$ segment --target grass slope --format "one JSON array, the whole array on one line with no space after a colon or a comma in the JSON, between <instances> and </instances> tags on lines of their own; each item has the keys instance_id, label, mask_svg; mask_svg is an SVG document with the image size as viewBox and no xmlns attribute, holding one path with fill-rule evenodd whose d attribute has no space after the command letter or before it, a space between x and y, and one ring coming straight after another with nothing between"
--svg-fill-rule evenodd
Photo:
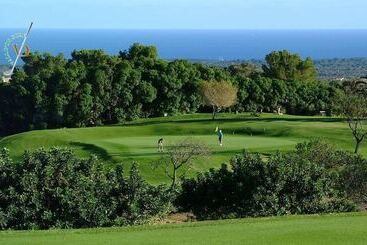
<instances>
[{"instance_id":1,"label":"grass slope","mask_svg":"<svg viewBox=\"0 0 367 245\"><path fill-rule=\"evenodd\" d=\"M30 231L11 231L0 232L0 244L5 245L10 244L14 245L19 244L56 244L81 244L158 244L366 244L367 238L367 213L359 213L357 214L350 214L302 216L294 216L270 218L254 218L235 220L216 221L189 223L177 225L167 225L145 226L125 228L115 228L72 230Z\"/></svg>"},{"instance_id":2,"label":"grass slope","mask_svg":"<svg viewBox=\"0 0 367 245\"><path fill-rule=\"evenodd\" d=\"M183 116L142 120L135 121L125 125L120 125L88 128L33 131L10 136L0 140L0 146L9 148L13 157L20 157L23 152L41 147L62 146L73 148L78 155L85 157L92 153L96 154L105 161L113 164L123 162L127 167L134 161L139 162L143 176L150 182L157 183L166 180L162 170L153 170L150 163L161 156L157 151L156 147L157 141L160 137L164 137L167 146L187 137L191 137L207 144L211 149L213 153L209 160L196 162L194 171L199 171L213 167L218 167L222 163L229 160L234 154L239 153L244 149L254 152L267 153L277 150L291 150L296 143L312 138L325 138L342 149L353 150L353 139L350 132L345 123L333 118L306 117L288 116L278 116L270 114L264 114L257 119L246 114L235 115L221 114L218 120L212 121L209 114L197 114ZM217 125L224 130L224 147L217 146L217 137L214 130ZM366 155L367 151L362 147L362 153Z\"/></svg>"}]
</instances>

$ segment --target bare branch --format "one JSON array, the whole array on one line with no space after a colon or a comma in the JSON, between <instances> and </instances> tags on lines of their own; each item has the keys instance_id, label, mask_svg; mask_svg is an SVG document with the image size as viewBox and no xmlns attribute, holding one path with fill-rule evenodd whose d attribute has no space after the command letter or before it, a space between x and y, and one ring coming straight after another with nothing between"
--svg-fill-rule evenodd
<instances>
[{"instance_id":1,"label":"bare branch","mask_svg":"<svg viewBox=\"0 0 367 245\"><path fill-rule=\"evenodd\" d=\"M188 138L172 146L167 148L167 153L160 162L164 162L167 163L165 171L166 175L172 180L172 189L174 189L177 183L178 178L183 176L191 167L195 160L201 157L209 156L209 151L208 147L204 144L193 140L190 138ZM178 171L183 171L179 176L178 175Z\"/></svg>"}]
</instances>

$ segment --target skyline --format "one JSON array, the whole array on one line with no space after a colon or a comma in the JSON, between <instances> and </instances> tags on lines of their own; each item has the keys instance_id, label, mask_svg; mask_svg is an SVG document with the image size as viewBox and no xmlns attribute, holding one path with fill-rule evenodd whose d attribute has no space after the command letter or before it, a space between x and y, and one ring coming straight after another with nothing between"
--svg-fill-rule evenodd
<instances>
[{"instance_id":1,"label":"skyline","mask_svg":"<svg viewBox=\"0 0 367 245\"><path fill-rule=\"evenodd\" d=\"M207 0L199 2L192 0L178 0L174 1L162 0L151 1L147 0L132 0L128 2L123 2L116 0L103 1L99 0L66 0L62 1L30 0L31 1L21 0L15 2L11 0L2 0L0 7L2 11L0 19L0 28L24 28L33 20L37 29L123 29L160 30L164 29L173 30L181 29L190 30L241 30L273 30L284 29L288 30L309 29L315 30L336 29L367 29L367 16L363 13L367 7L367 3L362 0L351 0L347 2L342 1L322 0L305 1L301 0L274 0L270 1L262 0L250 0L246 1L236 0Z\"/></svg>"}]
</instances>

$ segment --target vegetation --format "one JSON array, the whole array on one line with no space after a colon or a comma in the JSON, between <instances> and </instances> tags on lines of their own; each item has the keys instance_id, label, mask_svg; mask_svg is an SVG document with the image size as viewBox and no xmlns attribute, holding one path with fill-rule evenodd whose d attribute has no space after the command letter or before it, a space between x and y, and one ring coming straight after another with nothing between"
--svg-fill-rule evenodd
<instances>
[{"instance_id":1,"label":"vegetation","mask_svg":"<svg viewBox=\"0 0 367 245\"><path fill-rule=\"evenodd\" d=\"M24 67L16 71L10 84L0 84L0 133L8 135L13 133L35 129L94 126L124 122L133 119L198 112L205 112L209 110L202 102L201 89L203 81L227 81L226 89L222 91L222 98L228 98L223 93L230 96L227 101L216 106L227 107L233 104L236 90L238 101L232 108L239 112L259 110L269 113L282 107L290 114L315 115L321 110L330 110L330 103L336 91L340 90L339 85L332 83L323 83L312 80L311 62L307 60L297 63L294 74L286 77L269 74L265 75L250 66L223 68L191 63L184 60L166 61L158 58L157 51L154 47L135 44L127 51L122 52L117 56L110 56L100 50L88 50L74 51L68 61L62 55L56 56L36 53L24 58ZM284 69L280 63L276 68L271 62L268 69ZM284 54L285 56L296 57L296 55Z\"/></svg>"},{"instance_id":2,"label":"vegetation","mask_svg":"<svg viewBox=\"0 0 367 245\"><path fill-rule=\"evenodd\" d=\"M142 226L134 227L73 230L66 230L37 231L23 232L9 231L0 233L0 243L4 245L32 244L48 244L51 240L54 245L73 244L89 245L98 244L104 244L107 240L109 244L145 244L151 241L160 244L235 244L242 244L246 243L255 244L292 244L302 242L302 244L365 244L367 237L366 233L367 217L366 213L360 213L356 214L321 215L303 216L293 216L270 218L253 218L234 220L211 221L171 225Z\"/></svg>"},{"instance_id":3,"label":"vegetation","mask_svg":"<svg viewBox=\"0 0 367 245\"><path fill-rule=\"evenodd\" d=\"M0 153L0 229L36 229L102 227L150 223L164 220L171 211L193 213L197 219L233 218L355 211L367 203L367 160L357 154L367 134L364 125L367 114L364 108L367 91L365 80L341 82L322 82L316 80L316 69L311 59L302 60L300 56L286 51L273 52L267 56L263 71L250 64L232 65L226 68L192 63L184 60L166 61L158 59L156 47L134 44L129 50L121 52L116 56L107 55L102 50L88 50L74 51L71 58L36 53L24 58L25 66L14 73L10 84L0 84L0 133L5 135L29 130L33 131L5 137L0 140L0 147L11 148L11 155L5 148ZM343 125L345 119L348 123L356 143L355 154L342 150L351 148L348 130ZM235 111L237 115L221 114L221 119L214 121L206 114L192 114L211 111L214 119L218 111ZM216 144L215 128L221 128L225 134L223 148ZM329 114L338 113L343 118L307 117L325 111ZM337 148L319 140L296 144L316 137L322 137L335 143ZM156 151L157 139L164 139L164 151ZM115 126L75 129L62 128L108 125ZM283 116L281 111L303 116ZM47 128L60 128L55 130L34 131ZM164 169L154 168L154 161ZM202 158L212 152L213 158ZM262 112L277 112L277 116ZM164 118L146 119L164 115ZM250 115L240 113L251 111Z\"/></svg>"},{"instance_id":4,"label":"vegetation","mask_svg":"<svg viewBox=\"0 0 367 245\"><path fill-rule=\"evenodd\" d=\"M14 162L10 159L6 150L2 150L0 154L0 229L33 229L66 228L99 227L119 225L138 224L145 223L154 218L167 213L170 209L170 194L165 186L152 186L148 184L141 178L135 164L131 169L128 176L124 176L122 168L118 166L108 171L104 171L104 165L94 157L84 160L77 159L73 153L68 150L54 148L50 150L40 150L25 153L21 161Z\"/></svg>"},{"instance_id":5,"label":"vegetation","mask_svg":"<svg viewBox=\"0 0 367 245\"><path fill-rule=\"evenodd\" d=\"M275 51L267 55L265 59L267 64L263 66L264 73L268 76L274 78L284 80L296 80L300 81L315 80L316 76L316 69L310 57L303 61L299 55L295 54L290 54L288 51L284 50L282 51Z\"/></svg>"},{"instance_id":6,"label":"vegetation","mask_svg":"<svg viewBox=\"0 0 367 245\"><path fill-rule=\"evenodd\" d=\"M367 58L346 58L340 59L334 58L336 59L323 59L315 61L315 66L317 67L318 75L320 79L326 79L330 80L337 79L343 79L358 78L367 76Z\"/></svg>"},{"instance_id":7,"label":"vegetation","mask_svg":"<svg viewBox=\"0 0 367 245\"><path fill-rule=\"evenodd\" d=\"M187 138L182 141L173 145L168 148L166 155L161 158L158 162L159 165L164 165L166 175L170 178L171 182L171 190L175 191L177 187L177 183L187 172L191 168L194 163L194 161L201 157L208 156L209 150L207 146L201 142L197 142L189 138ZM180 175L178 174L180 170Z\"/></svg>"},{"instance_id":8,"label":"vegetation","mask_svg":"<svg viewBox=\"0 0 367 245\"><path fill-rule=\"evenodd\" d=\"M355 140L355 148L354 152L358 153L361 144L364 140L367 135L366 121L367 117L367 111L366 107L367 103L367 92L366 81L363 79L359 79L355 80L348 80L343 83L344 88L344 92L336 96L335 103L335 111L344 118L346 118L349 127Z\"/></svg>"},{"instance_id":9,"label":"vegetation","mask_svg":"<svg viewBox=\"0 0 367 245\"><path fill-rule=\"evenodd\" d=\"M273 216L291 214L325 213L343 211L354 211L354 206L347 198L345 190L339 186L340 177L328 169L334 163L329 160L330 155L337 156L333 160L342 163L341 159L345 160L344 153L336 154L322 143L315 141L306 146L298 144L296 152L271 155L268 160L264 160L257 154L253 155L246 152L232 159L230 170L224 164L221 169L216 170L212 169L191 179L186 179L182 184L182 191L178 199L178 203L184 211L191 211L201 219L236 218L250 216ZM348 161L345 165L355 165L355 163ZM311 151L314 155L308 155Z\"/></svg>"},{"instance_id":10,"label":"vegetation","mask_svg":"<svg viewBox=\"0 0 367 245\"><path fill-rule=\"evenodd\" d=\"M41 147L49 148L55 146L72 148L79 157L88 157L94 153L109 166L122 163L126 173L134 161L139 162L139 169L144 179L151 183L158 184L162 182L169 183L170 181L163 171L152 169L151 163L160 159L163 155L157 152L157 140L164 137L164 147L167 151L170 146L180 142L188 137L207 145L211 153L209 160L205 162L199 158L194 164L188 174L190 176L197 171L203 171L213 168L219 168L223 162L227 162L236 154L241 153L243 149L252 152L257 152L266 155L277 150L284 151L292 150L297 143L313 138L324 138L333 144L339 149L354 151L354 141L344 121L337 118L296 116L267 114L263 113L260 117L253 117L248 114L230 114L222 113L215 122L211 120L211 114L200 114L136 120L125 125L121 125L87 128L65 129L33 131L9 136L0 140L0 148L5 147L9 149L11 156L15 159L20 159L25 150L34 150ZM217 136L214 130L218 125L224 133L223 148L218 145ZM367 149L363 143L359 152L366 157Z\"/></svg>"},{"instance_id":11,"label":"vegetation","mask_svg":"<svg viewBox=\"0 0 367 245\"><path fill-rule=\"evenodd\" d=\"M194 178L184 180L180 188L171 185L172 193L166 185L152 186L142 180L135 165L132 166L128 175L124 175L122 168L118 166L111 169L105 169L103 164L94 157L83 160L79 159L69 150L54 148L47 151L42 149L25 153L21 161L13 162L6 150L2 150L0 157L0 169L1 173L0 184L0 229L38 229L61 228L101 227L108 226L146 223L154 219L166 216L172 209L172 202L182 211L191 211L200 219L209 219L254 216L269 216L291 214L306 214L330 212L346 212L355 210L355 204L365 204L365 196L355 195L356 191L366 193L367 161L344 152L335 150L324 142L315 141L308 143L299 144L294 152L273 154L266 161L259 156L246 153L233 158L231 162L232 170L223 165L218 171L213 169ZM183 161L190 158L185 150L179 149L179 156L184 156ZM357 191L352 189L358 185ZM193 149L190 144L189 150Z\"/></svg>"},{"instance_id":12,"label":"vegetation","mask_svg":"<svg viewBox=\"0 0 367 245\"><path fill-rule=\"evenodd\" d=\"M332 59L318 59L314 60L314 64L316 68L317 72L317 78L323 80L333 80L350 79L363 77L367 77L367 58L334 58ZM248 60L228 60L224 61L216 60L192 60L193 62L198 63L214 66L228 67L231 66L238 66L242 64L250 64L245 66L250 66L255 67L255 69L261 72L261 67L266 64L265 60L259 60L252 59Z\"/></svg>"},{"instance_id":13,"label":"vegetation","mask_svg":"<svg viewBox=\"0 0 367 245\"><path fill-rule=\"evenodd\" d=\"M361 143L365 140L365 138L367 135L366 121L367 115L367 98L363 96L356 94L351 93L342 94L339 98L337 102L339 106L340 114L347 119L348 125L350 129L355 140L355 148L354 152L358 154Z\"/></svg>"},{"instance_id":14,"label":"vegetation","mask_svg":"<svg viewBox=\"0 0 367 245\"><path fill-rule=\"evenodd\" d=\"M201 89L201 92L204 100L204 104L213 108L212 116L213 120L215 119L217 112L221 110L232 106L236 103L237 97L237 88L229 82L223 81L218 82L214 81L210 82L203 82Z\"/></svg>"}]
</instances>

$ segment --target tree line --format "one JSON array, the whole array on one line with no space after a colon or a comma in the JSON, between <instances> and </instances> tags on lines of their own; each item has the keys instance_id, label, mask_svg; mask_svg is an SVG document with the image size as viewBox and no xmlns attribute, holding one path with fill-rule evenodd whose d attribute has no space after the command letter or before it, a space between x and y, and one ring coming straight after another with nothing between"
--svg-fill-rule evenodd
<instances>
[{"instance_id":1,"label":"tree line","mask_svg":"<svg viewBox=\"0 0 367 245\"><path fill-rule=\"evenodd\" d=\"M24 59L24 65L14 73L10 84L0 84L0 133L8 134L35 129L91 126L115 123L140 118L209 111L213 108L203 98L205 83L222 82L229 84L230 93L223 94L219 100L231 108L226 110L241 112L248 111L257 111L272 112L280 106L290 114L313 115L322 110L330 110L330 101L339 88L337 84L317 81L315 69L311 59L302 60L298 55L283 51L270 53L266 58L268 64L264 66L264 73L251 64L232 65L226 68L193 63L186 60L167 61L159 58L155 47L135 44L125 51L121 51L118 55L109 55L101 50L82 50L73 52L70 59L57 55L34 53ZM232 103L225 103L222 99L228 97Z\"/></svg>"}]
</instances>

